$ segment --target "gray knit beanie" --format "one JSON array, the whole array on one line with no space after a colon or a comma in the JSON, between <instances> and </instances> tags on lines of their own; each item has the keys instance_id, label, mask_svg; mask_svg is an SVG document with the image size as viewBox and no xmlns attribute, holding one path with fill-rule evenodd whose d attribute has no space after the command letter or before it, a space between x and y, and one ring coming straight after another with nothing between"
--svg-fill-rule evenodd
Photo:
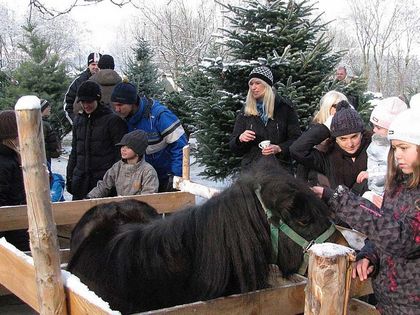
<instances>
[{"instance_id":1,"label":"gray knit beanie","mask_svg":"<svg viewBox=\"0 0 420 315\"><path fill-rule=\"evenodd\" d=\"M362 119L356 110L352 108L348 102L343 100L338 103L336 108L336 112L332 119L330 130L331 130L331 134L334 138L359 132L363 132L364 128L364 124Z\"/></svg>"}]
</instances>

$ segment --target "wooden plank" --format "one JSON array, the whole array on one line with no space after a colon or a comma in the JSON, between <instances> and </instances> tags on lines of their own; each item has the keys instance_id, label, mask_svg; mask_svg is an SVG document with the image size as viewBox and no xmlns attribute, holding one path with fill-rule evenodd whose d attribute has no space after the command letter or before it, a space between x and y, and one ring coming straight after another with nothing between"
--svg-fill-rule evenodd
<instances>
[{"instance_id":1,"label":"wooden plank","mask_svg":"<svg viewBox=\"0 0 420 315\"><path fill-rule=\"evenodd\" d=\"M52 203L52 209L53 215L56 225L72 224L77 223L81 216L92 207L101 204L128 199L134 199L146 202L157 209L158 213L171 213L187 206L191 206L195 204L195 196L185 192L171 192L167 193L163 193L143 195L113 197L75 201L71 201ZM20 206L0 207L0 231L4 231L28 228L27 209L26 205Z\"/></svg>"},{"instance_id":2,"label":"wooden plank","mask_svg":"<svg viewBox=\"0 0 420 315\"><path fill-rule=\"evenodd\" d=\"M379 311L372 305L357 299L351 299L349 302L349 315L380 315Z\"/></svg>"},{"instance_id":3,"label":"wooden plank","mask_svg":"<svg viewBox=\"0 0 420 315\"><path fill-rule=\"evenodd\" d=\"M28 262L23 258L18 256L0 243L0 283L36 311L39 312L39 306L37 296L37 290L35 276L35 269L33 265Z\"/></svg>"},{"instance_id":4,"label":"wooden plank","mask_svg":"<svg viewBox=\"0 0 420 315\"><path fill-rule=\"evenodd\" d=\"M340 226L336 224L336 228L338 229L349 244L349 248L350 247L356 250L360 250L364 245L364 240L366 239L366 235L358 231Z\"/></svg>"},{"instance_id":5,"label":"wooden plank","mask_svg":"<svg viewBox=\"0 0 420 315\"><path fill-rule=\"evenodd\" d=\"M350 297L359 297L367 295L373 293L372 283L370 278L364 281L359 281L361 280L357 277L356 279L352 279L350 289Z\"/></svg>"},{"instance_id":6,"label":"wooden plank","mask_svg":"<svg viewBox=\"0 0 420 315\"><path fill-rule=\"evenodd\" d=\"M34 265L29 262L23 257L24 253L22 251L20 256L16 252L10 250L1 244L0 245L0 283L36 311L40 312L37 296ZM100 315L105 314L120 314L116 312L113 313L110 309L102 308L83 297L69 288L65 286L64 290L66 297L68 313L73 315L86 314L96 314ZM98 298L93 292L89 292L96 298Z\"/></svg>"},{"instance_id":7,"label":"wooden plank","mask_svg":"<svg viewBox=\"0 0 420 315\"><path fill-rule=\"evenodd\" d=\"M210 314L242 315L249 314L276 314L289 315L302 313L304 309L304 289L307 281L300 281L302 282L283 285L279 287L262 290L220 298L203 302L198 302L147 312L147 314L173 314L192 315L201 314L205 315Z\"/></svg>"}]
</instances>

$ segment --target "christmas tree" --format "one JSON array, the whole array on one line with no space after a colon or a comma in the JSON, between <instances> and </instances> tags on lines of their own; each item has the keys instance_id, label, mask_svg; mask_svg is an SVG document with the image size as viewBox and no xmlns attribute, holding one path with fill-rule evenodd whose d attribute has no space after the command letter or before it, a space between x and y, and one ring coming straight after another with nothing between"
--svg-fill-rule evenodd
<instances>
[{"instance_id":1,"label":"christmas tree","mask_svg":"<svg viewBox=\"0 0 420 315\"><path fill-rule=\"evenodd\" d=\"M153 53L148 42L143 37L137 36L134 48L132 46L133 56L128 58L127 66L125 73L128 77L130 82L137 86L139 95L145 95L149 97L154 97L162 93L162 87L158 81L158 70L156 66L153 62Z\"/></svg>"},{"instance_id":2,"label":"christmas tree","mask_svg":"<svg viewBox=\"0 0 420 315\"><path fill-rule=\"evenodd\" d=\"M195 156L197 161L206 167L203 175L218 180L233 174L238 170L240 160L232 154L228 146L229 139L237 113L243 106L247 89L248 74L254 66L265 65L270 67L274 75L275 87L279 94L290 99L294 104L299 117L302 129L307 127L329 81L330 76L341 55L332 51L331 41L326 38L326 25L321 22L320 16L314 16L315 6L308 1L247 1L247 7L220 4L227 9L230 27L223 30L224 34L220 41L228 51L230 59L213 58L206 61L201 69L203 76L207 77L212 89L211 93L197 97L193 105L194 123L197 129L196 136L199 143Z\"/></svg>"},{"instance_id":3,"label":"christmas tree","mask_svg":"<svg viewBox=\"0 0 420 315\"><path fill-rule=\"evenodd\" d=\"M7 108L12 109L21 95L35 95L40 98L47 99L51 105L51 109L50 122L61 138L71 130L71 126L65 116L62 106L63 96L68 87L70 80L66 74L65 64L60 61L58 54L51 52L51 46L48 39L38 34L36 25L29 21L22 27L25 31L25 41L18 45L27 54L27 59L16 69L10 74L14 82L4 85L4 90L0 98L0 108L5 109Z\"/></svg>"}]
</instances>

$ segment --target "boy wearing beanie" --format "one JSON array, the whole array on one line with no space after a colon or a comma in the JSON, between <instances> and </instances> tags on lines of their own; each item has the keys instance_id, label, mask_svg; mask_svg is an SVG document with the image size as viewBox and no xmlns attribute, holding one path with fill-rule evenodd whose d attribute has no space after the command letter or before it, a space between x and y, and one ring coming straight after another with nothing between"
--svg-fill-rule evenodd
<instances>
[{"instance_id":1,"label":"boy wearing beanie","mask_svg":"<svg viewBox=\"0 0 420 315\"><path fill-rule=\"evenodd\" d=\"M147 132L149 145L146 150L146 161L152 165L158 174L159 182L159 192L173 191L173 175L182 176L182 168L183 148L187 143L185 132L177 116L165 106L157 100L149 98L145 96L139 97L137 94L137 88L131 83L125 81L116 85L111 96L111 100L114 109L117 114L124 119L128 126L129 131L136 130L142 130Z\"/></svg>"},{"instance_id":2,"label":"boy wearing beanie","mask_svg":"<svg viewBox=\"0 0 420 315\"><path fill-rule=\"evenodd\" d=\"M72 125L76 113L78 112L80 108L74 108L76 103L77 103L76 98L77 91L81 84L90 78L91 76L99 71L98 63L102 55L96 52L93 52L88 55L87 62L87 69L77 76L74 80L70 85L65 95L64 100L64 108L67 118Z\"/></svg>"},{"instance_id":3,"label":"boy wearing beanie","mask_svg":"<svg viewBox=\"0 0 420 315\"><path fill-rule=\"evenodd\" d=\"M365 131L363 121L357 111L353 109L347 101L340 101L337 105L337 110L331 121L330 130L327 122L323 124L315 124L293 143L290 149L292 155L296 160L307 168L318 172L324 175L328 178L330 187L334 189L339 185L345 185L359 195L363 194L367 189L366 182L359 184L356 180L359 173L367 169L367 155L366 151L371 141L371 134ZM331 148L326 152L320 152L314 147L331 136L334 142Z\"/></svg>"},{"instance_id":4,"label":"boy wearing beanie","mask_svg":"<svg viewBox=\"0 0 420 315\"><path fill-rule=\"evenodd\" d=\"M134 130L124 136L116 146L120 146L121 160L114 164L105 174L102 180L98 181L97 186L90 191L87 198L101 198L109 196L112 190L115 188L118 196L138 195L154 193L158 192L159 183L157 174L155 170L150 164L146 162L144 157L148 143L147 134L141 130Z\"/></svg>"},{"instance_id":5,"label":"boy wearing beanie","mask_svg":"<svg viewBox=\"0 0 420 315\"><path fill-rule=\"evenodd\" d=\"M368 159L367 170L360 173L357 178L357 182L362 183L366 178L368 181L368 190L362 196L374 203L379 207L381 206L387 169L387 159L390 146L390 142L387 138L388 130L391 123L398 114L407 109L407 105L402 100L397 97L390 97L380 101L378 105L373 110L370 117L370 121L373 125L373 132L372 141L367 150Z\"/></svg>"},{"instance_id":6,"label":"boy wearing beanie","mask_svg":"<svg viewBox=\"0 0 420 315\"><path fill-rule=\"evenodd\" d=\"M72 139L72 147L67 167L67 191L73 195L73 200L79 200L84 198L91 189L95 187L98 181L102 179L107 170L119 159L119 154L118 150L115 146L127 131L127 127L124 121L119 117L109 108L102 105L99 101L101 97L101 91L99 85L89 80L82 83L77 93L77 97L81 103L82 113L78 113L74 121Z\"/></svg>"}]
</instances>

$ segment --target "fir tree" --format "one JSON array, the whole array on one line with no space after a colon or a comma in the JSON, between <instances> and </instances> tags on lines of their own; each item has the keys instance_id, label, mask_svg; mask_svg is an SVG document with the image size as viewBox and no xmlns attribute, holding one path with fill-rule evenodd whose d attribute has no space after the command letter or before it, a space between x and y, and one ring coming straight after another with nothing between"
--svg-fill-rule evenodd
<instances>
[{"instance_id":1,"label":"fir tree","mask_svg":"<svg viewBox=\"0 0 420 315\"><path fill-rule=\"evenodd\" d=\"M66 74L65 65L61 63L57 54L50 52L50 44L47 39L41 36L37 32L36 25L29 21L22 27L25 31L25 42L19 44L20 49L24 51L27 56L27 60L23 61L18 68L13 71L11 77L15 79L16 84L6 84L4 93L0 98L0 107L12 109L19 98L24 95L35 95L40 98L47 99L51 105L51 111L50 122L57 131L61 138L71 130L71 126L65 116L62 106L63 96L68 86L70 81Z\"/></svg>"},{"instance_id":2,"label":"fir tree","mask_svg":"<svg viewBox=\"0 0 420 315\"><path fill-rule=\"evenodd\" d=\"M247 8L222 4L229 13L230 28L224 30L225 34L223 41L232 60L214 59L203 71L203 75L209 77L213 87L213 92L198 98L194 105L197 130L196 135L200 144L196 153L197 162L206 166L205 175L214 179L222 179L238 170L240 160L232 155L228 146L229 137L233 129L234 121L238 111L242 108L247 90L248 75L252 68L259 65L267 65L272 69L278 93L292 100L298 113L302 130L308 125L323 93L336 64L341 54L332 52L331 41L325 37L325 24L321 23L320 16L313 16L314 6L310 1L263 1L249 0Z\"/></svg>"},{"instance_id":3,"label":"fir tree","mask_svg":"<svg viewBox=\"0 0 420 315\"><path fill-rule=\"evenodd\" d=\"M153 58L153 54L149 44L143 37L137 36L134 48L132 46L133 56L128 58L126 74L131 82L136 85L139 93L139 95L145 95L149 97L154 97L162 93L162 87L158 80L158 70L152 60Z\"/></svg>"}]
</instances>

